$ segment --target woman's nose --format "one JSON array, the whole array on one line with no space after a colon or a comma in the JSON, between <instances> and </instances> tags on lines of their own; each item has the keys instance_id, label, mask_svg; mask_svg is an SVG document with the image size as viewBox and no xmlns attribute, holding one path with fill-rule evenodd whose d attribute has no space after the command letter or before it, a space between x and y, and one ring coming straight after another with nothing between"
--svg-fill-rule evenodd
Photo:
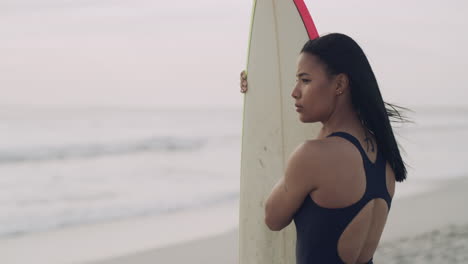
<instances>
[{"instance_id":1,"label":"woman's nose","mask_svg":"<svg viewBox=\"0 0 468 264\"><path fill-rule=\"evenodd\" d=\"M297 87L296 85L293 89L291 96L296 99L299 97Z\"/></svg>"}]
</instances>

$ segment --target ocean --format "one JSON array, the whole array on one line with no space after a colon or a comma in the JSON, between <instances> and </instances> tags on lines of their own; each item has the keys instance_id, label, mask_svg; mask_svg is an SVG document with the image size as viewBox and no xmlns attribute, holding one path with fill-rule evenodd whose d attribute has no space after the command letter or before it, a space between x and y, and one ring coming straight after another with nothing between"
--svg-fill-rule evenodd
<instances>
[{"instance_id":1,"label":"ocean","mask_svg":"<svg viewBox=\"0 0 468 264\"><path fill-rule=\"evenodd\" d=\"M25 107L11 106L0 109L0 209L0 237L18 236L41 231L71 226L135 217L164 214L239 199L240 150L242 130L242 109L158 109ZM468 176L468 166L466 159L468 152L468 107L409 107L416 112L407 114L416 124L394 124L394 131L401 148L402 155L408 166L408 180L398 185L396 197L415 194L429 189L445 179Z\"/></svg>"}]
</instances>

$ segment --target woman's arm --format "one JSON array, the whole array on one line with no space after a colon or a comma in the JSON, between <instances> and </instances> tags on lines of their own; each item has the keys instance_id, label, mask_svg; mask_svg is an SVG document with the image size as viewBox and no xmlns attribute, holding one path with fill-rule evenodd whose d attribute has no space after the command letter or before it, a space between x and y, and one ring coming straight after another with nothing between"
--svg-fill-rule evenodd
<instances>
[{"instance_id":1,"label":"woman's arm","mask_svg":"<svg viewBox=\"0 0 468 264\"><path fill-rule=\"evenodd\" d=\"M265 224L273 231L279 231L290 224L293 219L295 213L299 209L307 195L316 188L316 180L313 176L319 171L322 163L320 159L322 155L318 144L312 141L308 141L298 146L290 156L286 166L285 175L277 182L265 203Z\"/></svg>"}]
</instances>

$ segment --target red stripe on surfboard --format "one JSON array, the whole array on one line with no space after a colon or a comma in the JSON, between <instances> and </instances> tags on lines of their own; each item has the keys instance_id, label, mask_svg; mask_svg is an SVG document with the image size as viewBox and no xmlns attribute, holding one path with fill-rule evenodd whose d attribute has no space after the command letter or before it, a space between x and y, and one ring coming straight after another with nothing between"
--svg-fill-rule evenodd
<instances>
[{"instance_id":1,"label":"red stripe on surfboard","mask_svg":"<svg viewBox=\"0 0 468 264\"><path fill-rule=\"evenodd\" d=\"M310 39L314 39L318 37L319 36L317 30L310 14L304 2L304 0L294 0L296 7L299 12L303 22L306 28L306 30Z\"/></svg>"}]
</instances>

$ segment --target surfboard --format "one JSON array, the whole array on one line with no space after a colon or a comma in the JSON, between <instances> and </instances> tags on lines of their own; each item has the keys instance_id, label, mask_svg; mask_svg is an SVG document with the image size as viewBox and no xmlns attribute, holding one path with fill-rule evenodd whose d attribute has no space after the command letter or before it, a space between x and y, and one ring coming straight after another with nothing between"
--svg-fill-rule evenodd
<instances>
[{"instance_id":1,"label":"surfboard","mask_svg":"<svg viewBox=\"0 0 468 264\"><path fill-rule=\"evenodd\" d=\"M295 101L291 94L295 84L296 64L300 50L307 40L316 38L318 34L308 10L303 0L253 0L246 68L248 84L248 91L244 94L241 154L239 221L239 264L278 264L295 263L295 255L296 231L293 222L281 231L271 231L264 222L264 206L267 198L276 183L284 174L287 160L292 151L303 141L315 138L320 128L318 123L306 124L301 122L294 106Z\"/></svg>"}]
</instances>

